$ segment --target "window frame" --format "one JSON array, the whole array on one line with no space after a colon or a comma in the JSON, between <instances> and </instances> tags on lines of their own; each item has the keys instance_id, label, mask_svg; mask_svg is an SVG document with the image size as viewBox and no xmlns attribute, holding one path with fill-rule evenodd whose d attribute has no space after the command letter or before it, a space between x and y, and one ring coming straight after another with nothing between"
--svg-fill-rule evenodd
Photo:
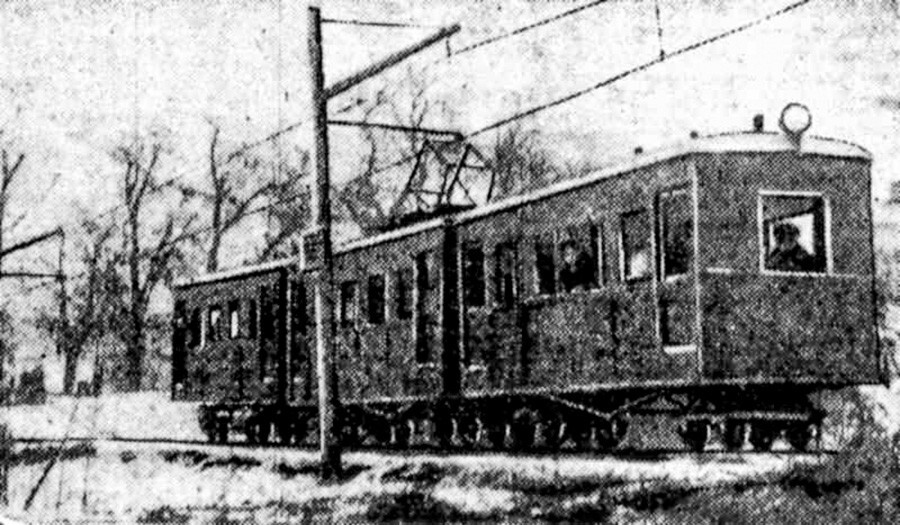
<instances>
[{"instance_id":1,"label":"window frame","mask_svg":"<svg viewBox=\"0 0 900 525\"><path fill-rule=\"evenodd\" d=\"M339 315L338 318L341 326L354 326L360 317L359 298L359 286L357 280L349 280L341 281L339 285L338 296ZM353 289L353 296L350 302L345 299L345 291ZM352 317L347 314L352 311Z\"/></svg>"},{"instance_id":2,"label":"window frame","mask_svg":"<svg viewBox=\"0 0 900 525\"><path fill-rule=\"evenodd\" d=\"M813 276L830 276L834 274L833 261L831 206L830 199L821 191L777 190L762 189L757 192L757 212L758 262L757 266L761 275L772 276ZM818 198L822 200L825 268L820 272L807 272L775 270L766 268L766 234L765 230L764 201L767 197L781 197Z\"/></svg>"},{"instance_id":3,"label":"window frame","mask_svg":"<svg viewBox=\"0 0 900 525\"><path fill-rule=\"evenodd\" d=\"M479 242L470 241L463 244L463 252L462 256L463 266L462 278L463 292L463 303L466 309L474 309L488 307L488 276L487 261L483 244ZM471 267L469 254L476 250L480 255L480 267L478 274L480 285L480 292L477 304L473 304L470 300L472 296L469 287L471 283L469 269Z\"/></svg>"},{"instance_id":4,"label":"window frame","mask_svg":"<svg viewBox=\"0 0 900 525\"><path fill-rule=\"evenodd\" d=\"M623 283L635 283L643 281L652 280L655 272L654 265L654 237L653 214L651 209L647 207L640 207L619 214L619 270L621 279ZM639 276L631 276L627 275L630 265L628 264L625 240L626 235L625 226L626 219L633 216L637 216L642 214L645 216L646 228L647 226L646 237L647 245L646 247L648 268L646 272Z\"/></svg>"},{"instance_id":5,"label":"window frame","mask_svg":"<svg viewBox=\"0 0 900 525\"><path fill-rule=\"evenodd\" d=\"M368 324L373 325L379 325L384 324L387 320L387 294L388 286L386 274L382 273L372 273L367 276L366 283L366 310L365 317ZM380 294L373 294L373 283L380 280ZM376 304L372 302L380 295L380 303ZM378 316L372 317L374 312L378 312ZM372 307L380 305L380 309Z\"/></svg>"},{"instance_id":6,"label":"window frame","mask_svg":"<svg viewBox=\"0 0 900 525\"><path fill-rule=\"evenodd\" d=\"M690 186L684 185L662 189L657 195L656 218L656 233L658 237L655 244L657 251L657 271L660 282L676 282L680 280L687 279L693 274L696 264L696 229L694 209L694 195ZM667 247L666 238L666 221L664 201L676 196L682 196L688 200L689 206L688 211L691 222L689 249L690 255L686 272L667 276L667 268L665 263Z\"/></svg>"},{"instance_id":7,"label":"window frame","mask_svg":"<svg viewBox=\"0 0 900 525\"><path fill-rule=\"evenodd\" d=\"M206 324L207 333L206 338L209 343L217 342L222 340L221 328L223 313L221 305L217 303L210 305L207 309L207 326ZM215 321L213 318L214 313L217 314Z\"/></svg>"},{"instance_id":8,"label":"window frame","mask_svg":"<svg viewBox=\"0 0 900 525\"><path fill-rule=\"evenodd\" d=\"M536 297L551 297L558 293L558 281L557 276L558 268L556 242L557 235L555 231L548 234L540 234L536 235L531 238L531 247L533 255L533 272L534 282L533 291ZM541 267L538 260L542 257L549 257L550 266L549 277L549 291L542 290Z\"/></svg>"},{"instance_id":9,"label":"window frame","mask_svg":"<svg viewBox=\"0 0 900 525\"><path fill-rule=\"evenodd\" d=\"M232 340L240 338L242 333L241 328L241 301L238 299L234 299L227 302L228 317L228 338Z\"/></svg>"}]
</instances>

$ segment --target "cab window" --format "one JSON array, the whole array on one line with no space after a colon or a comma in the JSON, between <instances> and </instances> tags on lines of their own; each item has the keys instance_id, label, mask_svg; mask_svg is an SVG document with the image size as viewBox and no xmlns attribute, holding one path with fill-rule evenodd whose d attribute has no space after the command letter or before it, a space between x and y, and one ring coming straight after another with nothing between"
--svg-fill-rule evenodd
<instances>
[{"instance_id":1,"label":"cab window","mask_svg":"<svg viewBox=\"0 0 900 525\"><path fill-rule=\"evenodd\" d=\"M693 257L693 221L692 200L687 190L678 190L661 194L659 204L659 222L661 246L661 273L663 278L675 277L689 273Z\"/></svg>"},{"instance_id":2,"label":"cab window","mask_svg":"<svg viewBox=\"0 0 900 525\"><path fill-rule=\"evenodd\" d=\"M825 273L827 269L827 243L826 220L827 208L825 199L821 196L815 195L767 194L760 197L761 217L762 268L767 271L798 273Z\"/></svg>"}]
</instances>

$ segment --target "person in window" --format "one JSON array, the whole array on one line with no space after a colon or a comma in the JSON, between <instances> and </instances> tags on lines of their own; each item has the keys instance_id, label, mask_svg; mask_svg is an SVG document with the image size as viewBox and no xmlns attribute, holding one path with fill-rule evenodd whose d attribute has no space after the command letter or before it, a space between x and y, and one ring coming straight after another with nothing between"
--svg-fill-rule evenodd
<instances>
[{"instance_id":1,"label":"person in window","mask_svg":"<svg viewBox=\"0 0 900 525\"><path fill-rule=\"evenodd\" d=\"M580 248L575 241L569 240L562 243L561 247L562 255L562 267L559 272L559 280L565 292L588 290L592 282L593 276L590 259Z\"/></svg>"},{"instance_id":2,"label":"person in window","mask_svg":"<svg viewBox=\"0 0 900 525\"><path fill-rule=\"evenodd\" d=\"M773 230L773 234L777 243L775 248L769 253L766 263L766 268L772 270L794 272L807 272L815 270L815 260L798 242L800 232L797 226L788 222L783 222L776 225Z\"/></svg>"}]
</instances>

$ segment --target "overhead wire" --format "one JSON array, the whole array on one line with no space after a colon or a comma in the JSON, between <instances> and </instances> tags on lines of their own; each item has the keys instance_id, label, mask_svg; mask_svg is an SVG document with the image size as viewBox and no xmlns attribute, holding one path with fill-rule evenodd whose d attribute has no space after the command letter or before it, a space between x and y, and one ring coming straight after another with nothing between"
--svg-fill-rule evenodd
<instances>
[{"instance_id":1,"label":"overhead wire","mask_svg":"<svg viewBox=\"0 0 900 525\"><path fill-rule=\"evenodd\" d=\"M529 117L546 110L563 104L630 76L646 70L671 58L684 54L747 30L777 17L795 10L813 1L814 0L800 0L785 7L749 22L678 49L667 54L663 54L655 59L626 70L587 87L546 103L530 108L494 122L467 134L466 138L474 137L524 118Z\"/></svg>"}]
</instances>

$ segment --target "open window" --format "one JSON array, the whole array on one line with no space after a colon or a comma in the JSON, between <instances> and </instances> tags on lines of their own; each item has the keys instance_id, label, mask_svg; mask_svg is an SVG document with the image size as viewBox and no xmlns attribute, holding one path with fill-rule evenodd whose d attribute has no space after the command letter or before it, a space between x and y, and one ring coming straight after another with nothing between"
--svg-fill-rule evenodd
<instances>
[{"instance_id":1,"label":"open window","mask_svg":"<svg viewBox=\"0 0 900 525\"><path fill-rule=\"evenodd\" d=\"M516 249L515 245L509 244L498 245L495 251L495 301L498 306L503 309L510 309L514 307L517 298L516 287Z\"/></svg>"},{"instance_id":2,"label":"open window","mask_svg":"<svg viewBox=\"0 0 900 525\"><path fill-rule=\"evenodd\" d=\"M481 307L485 305L485 282L484 253L482 247L476 244L471 244L466 246L464 253L464 276L463 280L464 304L469 307Z\"/></svg>"},{"instance_id":3,"label":"open window","mask_svg":"<svg viewBox=\"0 0 900 525\"><path fill-rule=\"evenodd\" d=\"M621 219L621 243L623 280L628 281L638 280L649 277L651 273L651 227L648 213L645 209L623 215Z\"/></svg>"},{"instance_id":4,"label":"open window","mask_svg":"<svg viewBox=\"0 0 900 525\"><path fill-rule=\"evenodd\" d=\"M406 267L396 270L395 287L395 295L396 315L397 319L404 320L409 320L412 316L412 285L413 273L411 268Z\"/></svg>"},{"instance_id":5,"label":"open window","mask_svg":"<svg viewBox=\"0 0 900 525\"><path fill-rule=\"evenodd\" d=\"M346 281L340 284L340 309L339 316L341 324L346 326L355 324L358 317L357 286L356 281Z\"/></svg>"},{"instance_id":6,"label":"open window","mask_svg":"<svg viewBox=\"0 0 900 525\"><path fill-rule=\"evenodd\" d=\"M382 324L385 320L385 280L383 275L378 274L376 275L370 275L368 279L367 300L367 310L368 322L371 324Z\"/></svg>"},{"instance_id":7,"label":"open window","mask_svg":"<svg viewBox=\"0 0 900 525\"><path fill-rule=\"evenodd\" d=\"M777 193L768 193L760 195L761 236L761 266L764 271L798 273L824 273L828 271L828 259L827 202L821 195L811 194Z\"/></svg>"},{"instance_id":8,"label":"open window","mask_svg":"<svg viewBox=\"0 0 900 525\"><path fill-rule=\"evenodd\" d=\"M241 332L240 321L240 302L236 300L229 302L228 306L229 318L229 336L231 339L235 339L239 337Z\"/></svg>"},{"instance_id":9,"label":"open window","mask_svg":"<svg viewBox=\"0 0 900 525\"><path fill-rule=\"evenodd\" d=\"M214 305L209 308L208 314L207 335L207 341L214 342L220 338L221 330L222 313L220 305Z\"/></svg>"},{"instance_id":10,"label":"open window","mask_svg":"<svg viewBox=\"0 0 900 525\"><path fill-rule=\"evenodd\" d=\"M591 225L583 225L576 228L568 229L559 236L560 241L558 246L560 266L558 273L558 280L562 291L567 292L588 290L595 287L597 274L596 261L596 229Z\"/></svg>"},{"instance_id":11,"label":"open window","mask_svg":"<svg viewBox=\"0 0 900 525\"><path fill-rule=\"evenodd\" d=\"M539 238L535 240L535 264L536 292L539 294L552 294L555 292L556 282L555 276L554 247L552 242L546 239Z\"/></svg>"},{"instance_id":12,"label":"open window","mask_svg":"<svg viewBox=\"0 0 900 525\"><path fill-rule=\"evenodd\" d=\"M200 308L194 308L192 311L189 324L189 336L188 345L190 348L194 348L202 344L202 317Z\"/></svg>"},{"instance_id":13,"label":"open window","mask_svg":"<svg viewBox=\"0 0 900 525\"><path fill-rule=\"evenodd\" d=\"M693 209L691 195L686 188L663 193L660 195L658 212L659 216L660 249L660 272L663 279L671 278L685 275L690 272L694 256L693 237Z\"/></svg>"}]
</instances>

